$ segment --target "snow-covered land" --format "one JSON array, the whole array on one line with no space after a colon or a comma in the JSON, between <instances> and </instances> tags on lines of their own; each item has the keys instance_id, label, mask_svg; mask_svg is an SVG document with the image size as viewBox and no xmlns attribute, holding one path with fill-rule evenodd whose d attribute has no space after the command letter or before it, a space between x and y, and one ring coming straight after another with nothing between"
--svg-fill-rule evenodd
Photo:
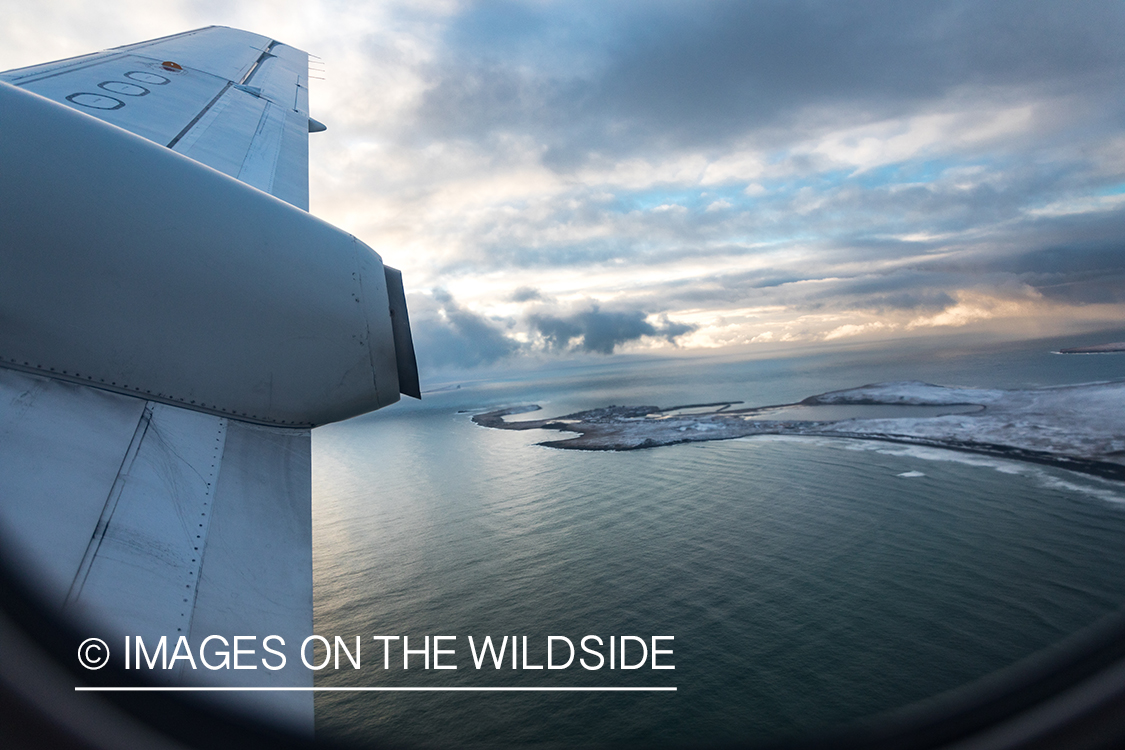
<instances>
[{"instance_id":1,"label":"snow-covered land","mask_svg":"<svg viewBox=\"0 0 1125 750\"><path fill-rule=\"evenodd\" d=\"M919 444L997 455L1055 465L1125 481L1125 382L1098 383L1024 390L1006 390L947 387L917 382L897 382L870 385L813 396L797 404L732 410L732 404L706 405L707 409L611 406L550 419L506 423L503 416L539 409L535 406L514 407L475 416L474 421L486 427L517 430L544 429L577 433L577 437L541 443L550 447L592 450L628 450L684 442L717 440L766 434L833 436ZM894 417L863 412L885 412L888 406L898 406ZM853 418L840 418L841 407L854 407Z\"/></svg>"},{"instance_id":2,"label":"snow-covered land","mask_svg":"<svg viewBox=\"0 0 1125 750\"><path fill-rule=\"evenodd\" d=\"M1098 345L1065 349L1059 350L1058 354L1091 354L1114 353L1125 353L1125 342L1116 342Z\"/></svg>"}]
</instances>

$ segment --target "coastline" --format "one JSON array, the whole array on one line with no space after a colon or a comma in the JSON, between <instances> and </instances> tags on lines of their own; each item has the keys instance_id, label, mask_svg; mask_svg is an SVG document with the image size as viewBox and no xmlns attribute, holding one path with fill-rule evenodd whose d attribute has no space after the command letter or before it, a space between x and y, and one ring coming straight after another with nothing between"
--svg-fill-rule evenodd
<instances>
[{"instance_id":1,"label":"coastline","mask_svg":"<svg viewBox=\"0 0 1125 750\"><path fill-rule=\"evenodd\" d=\"M1058 350L1056 354L1110 354L1125 353L1125 342L1116 342L1098 345L1082 347L1067 348Z\"/></svg>"},{"instance_id":2,"label":"coastline","mask_svg":"<svg viewBox=\"0 0 1125 750\"><path fill-rule=\"evenodd\" d=\"M911 381L875 384L815 395L796 403L734 409L735 401L661 408L652 406L609 406L548 419L507 422L505 416L540 410L537 405L514 406L472 416L473 423L494 429L523 430L539 429L575 433L575 437L543 441L538 445L567 450L610 451L636 450L668 445L766 435L845 438L941 448L1052 466L1125 483L1125 392L1125 381L1011 391L947 387ZM815 417L819 407L898 407L908 413L912 407L939 407L961 411L933 415L831 419L798 418L764 419L770 412ZM678 411L718 407L683 415ZM962 409L971 406L978 409L968 413Z\"/></svg>"}]
</instances>

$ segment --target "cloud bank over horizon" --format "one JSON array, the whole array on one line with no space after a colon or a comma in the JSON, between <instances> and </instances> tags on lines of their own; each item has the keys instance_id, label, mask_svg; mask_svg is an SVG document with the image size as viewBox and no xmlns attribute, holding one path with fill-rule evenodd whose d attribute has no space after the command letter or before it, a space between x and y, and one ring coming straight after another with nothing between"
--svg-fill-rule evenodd
<instances>
[{"instance_id":1,"label":"cloud bank over horizon","mask_svg":"<svg viewBox=\"0 0 1125 750\"><path fill-rule=\"evenodd\" d=\"M310 139L313 212L359 236L404 273L420 358L432 368L481 366L525 356L601 355L625 351L698 350L984 330L1015 336L1109 328L1125 318L1125 7L1118 2L931 2L766 0L685 3L491 2L242 4L235 10L205 1L157 9L129 0L111 15L65 1L35 9L7 0L0 68L14 67L218 22L269 34L323 57L326 81L313 81L313 112L330 130Z\"/></svg>"}]
</instances>

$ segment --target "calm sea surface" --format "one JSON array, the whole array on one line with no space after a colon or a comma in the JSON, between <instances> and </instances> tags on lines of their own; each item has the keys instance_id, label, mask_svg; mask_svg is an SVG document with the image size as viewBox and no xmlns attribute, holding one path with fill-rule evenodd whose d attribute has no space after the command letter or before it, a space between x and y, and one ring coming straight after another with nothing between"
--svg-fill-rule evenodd
<instances>
[{"instance_id":1,"label":"calm sea surface","mask_svg":"<svg viewBox=\"0 0 1125 750\"><path fill-rule=\"evenodd\" d=\"M1125 378L1125 355L1059 356L1050 349L1125 338L1125 333L976 348L849 350L788 359L637 361L610 359L595 365L473 382L313 433L315 632L330 638L363 636L362 669L328 667L316 675L319 686L675 686L676 693L320 693L316 699L318 737L439 746L633 744L772 739L806 733L910 703L963 684L1040 650L1125 605L1125 486L1068 472L967 454L868 442L767 438L680 445L620 453L561 451L534 445L556 433L492 431L470 423L470 414L512 404L541 403L544 417L611 404L673 405L739 399L751 405L786 403L825 391L902 378L980 387L1024 387ZM548 636L598 636L607 644L611 635L666 636L675 670L544 669L474 668L467 637L528 636L528 664L544 664ZM404 671L400 647L394 647L389 671L374 635L409 636L412 650L428 635L458 636L442 644L456 670L425 670L419 654Z\"/></svg>"}]
</instances>

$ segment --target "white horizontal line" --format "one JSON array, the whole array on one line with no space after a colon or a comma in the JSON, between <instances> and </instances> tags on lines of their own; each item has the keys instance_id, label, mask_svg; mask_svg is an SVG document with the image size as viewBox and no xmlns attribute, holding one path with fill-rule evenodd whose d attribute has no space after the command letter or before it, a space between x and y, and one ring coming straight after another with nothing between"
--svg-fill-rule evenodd
<instances>
[{"instance_id":1,"label":"white horizontal line","mask_svg":"<svg viewBox=\"0 0 1125 750\"><path fill-rule=\"evenodd\" d=\"M608 692L677 691L677 687L215 687L195 686L173 687L148 687L124 686L122 687L75 687L76 692L208 692L249 691L353 692Z\"/></svg>"}]
</instances>

